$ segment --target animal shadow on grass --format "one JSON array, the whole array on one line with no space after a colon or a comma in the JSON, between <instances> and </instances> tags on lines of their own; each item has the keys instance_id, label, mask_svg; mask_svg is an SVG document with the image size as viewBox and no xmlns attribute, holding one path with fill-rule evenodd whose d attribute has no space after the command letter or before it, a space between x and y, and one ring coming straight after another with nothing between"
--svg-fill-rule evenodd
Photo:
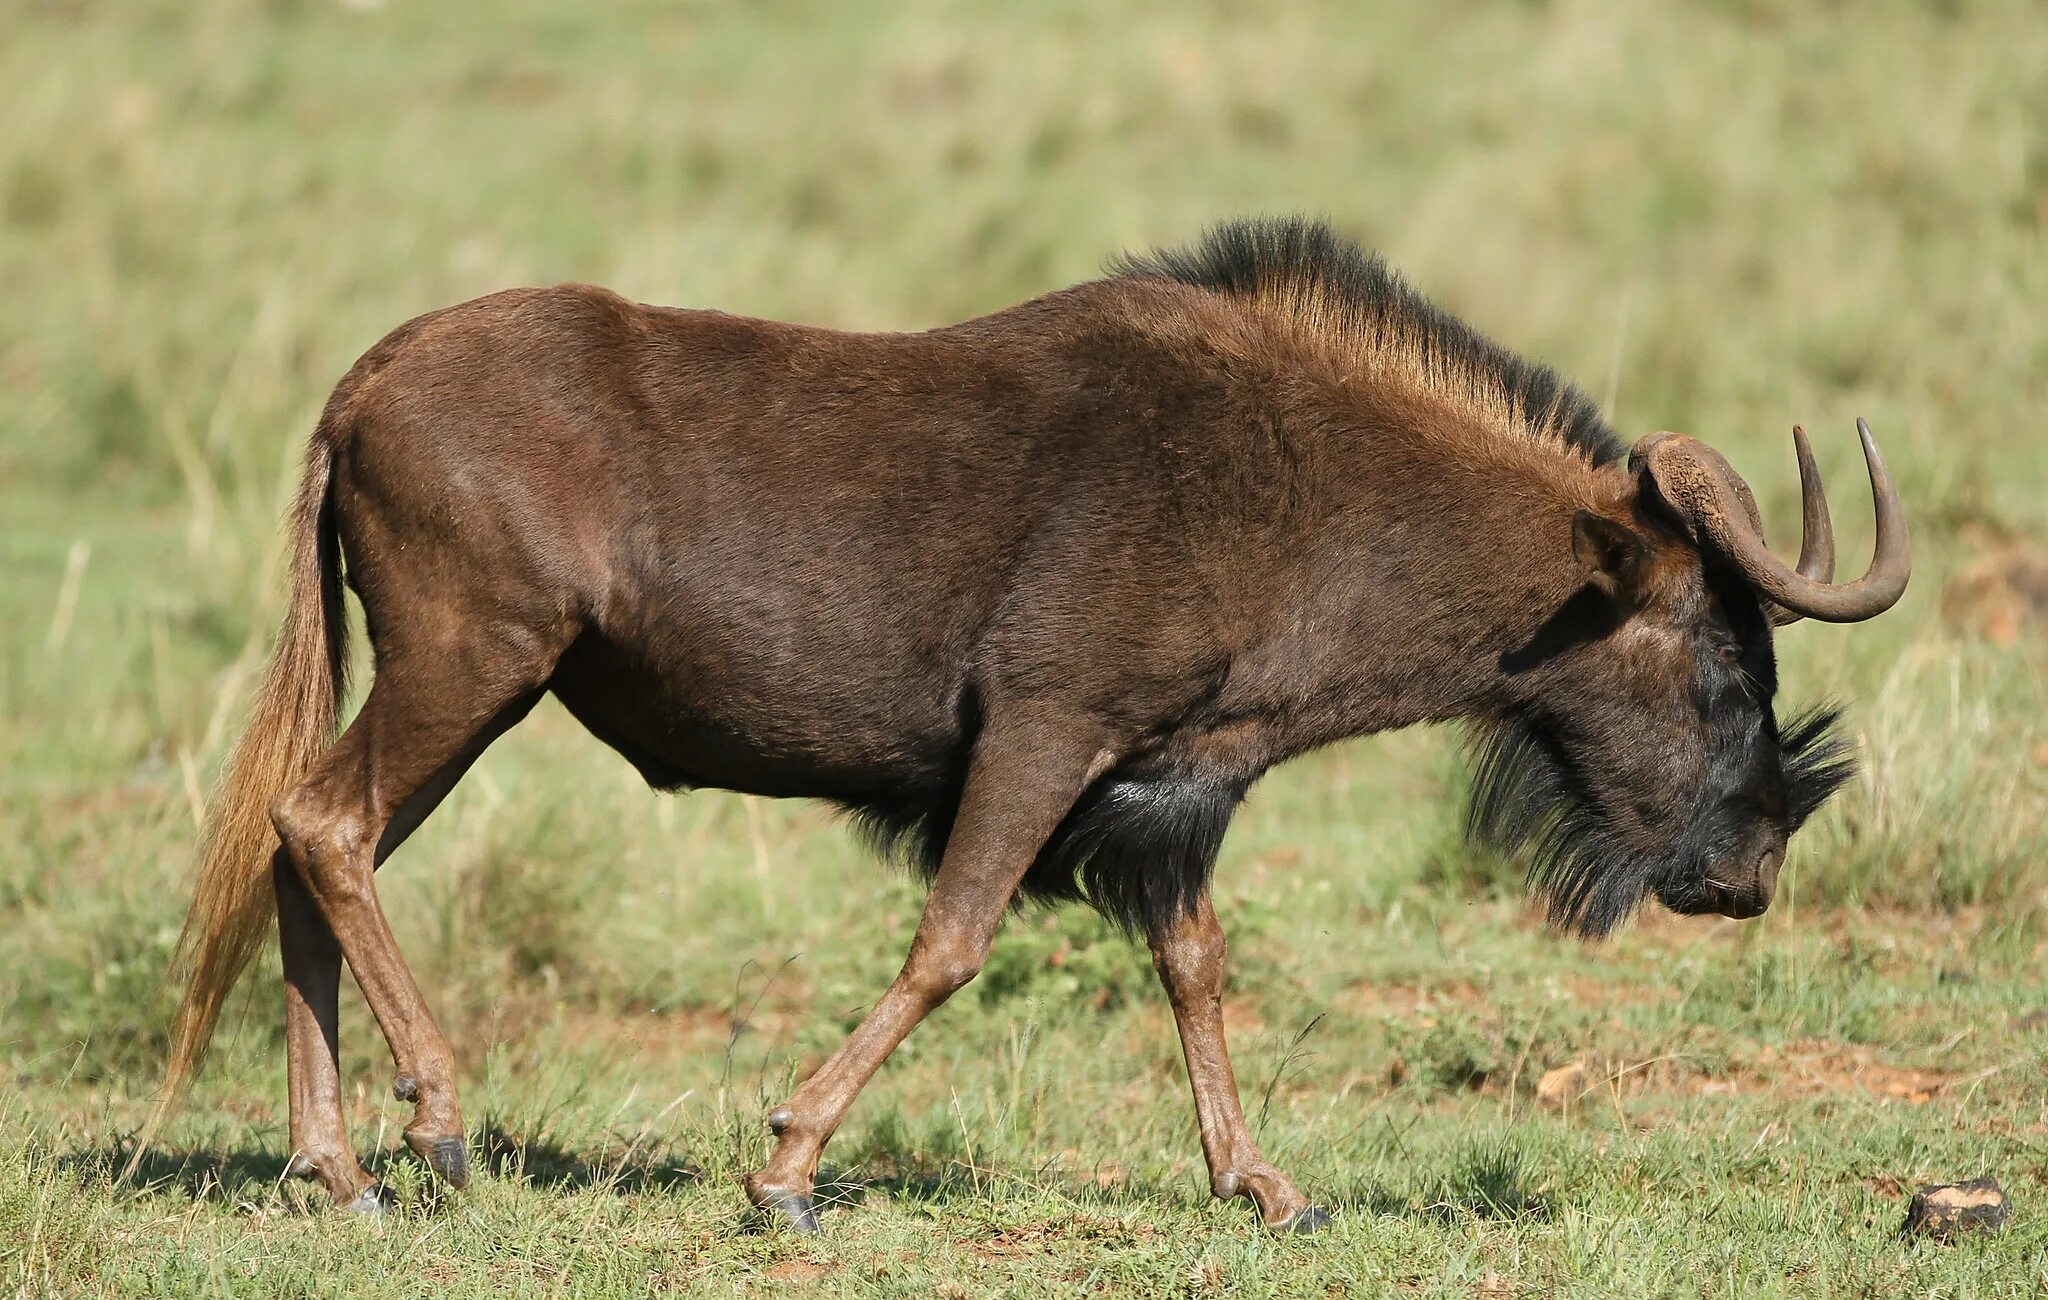
<instances>
[{"instance_id":1,"label":"animal shadow on grass","mask_svg":"<svg viewBox=\"0 0 2048 1300\"><path fill-rule=\"evenodd\" d=\"M879 1119L871 1130L834 1151L843 1162L821 1169L815 1193L820 1211L857 1204L870 1195L885 1197L900 1208L969 1208L1035 1188L1072 1204L1098 1208L1120 1205L1156 1205L1184 1194L1185 1188L1127 1173L1122 1166L1108 1161L1093 1169L1056 1161L1019 1167L967 1148L958 1130L942 1120L916 1130L901 1115L891 1114Z\"/></svg>"},{"instance_id":2,"label":"animal shadow on grass","mask_svg":"<svg viewBox=\"0 0 2048 1300\"><path fill-rule=\"evenodd\" d=\"M913 1136L898 1122L885 1122L849 1154L847 1166L822 1170L816 1187L820 1210L857 1204L870 1194L881 1194L904 1206L957 1207L1035 1187L1079 1207L1153 1207L1201 1196L1187 1178L1162 1179L1129 1172L1109 1162L1092 1170L1054 1164L1010 1168L958 1149L943 1131ZM1453 1157L1447 1170L1424 1178L1406 1195L1378 1178L1334 1185L1318 1200L1340 1212L1448 1225L1470 1218L1499 1222L1548 1222L1559 1207L1554 1197L1533 1186L1519 1150L1505 1142L1471 1146ZM523 1179L539 1190L574 1191L601 1189L621 1196L682 1190L702 1184L706 1174L671 1149L579 1149L546 1136L525 1136L488 1121L480 1135L480 1163L493 1177ZM143 1195L178 1193L194 1201L231 1206L266 1200L286 1185L282 1147L238 1146L225 1149L151 1150L142 1157L133 1186ZM133 1152L127 1142L64 1155L59 1165L80 1178L114 1180ZM403 1148L369 1154L365 1167L389 1183L397 1165L418 1166ZM447 1204L438 1184L414 1167L411 1181L425 1190L419 1208L433 1214ZM310 1205L320 1199L316 1188L305 1184Z\"/></svg>"},{"instance_id":3,"label":"animal shadow on grass","mask_svg":"<svg viewBox=\"0 0 2048 1300\"><path fill-rule=\"evenodd\" d=\"M607 1153L574 1149L546 1137L526 1137L511 1132L494 1123L486 1122L482 1136L482 1163L495 1177L523 1177L538 1188L571 1190L606 1189L620 1195L668 1192L693 1186L703 1181L703 1171L671 1150L640 1149L636 1144Z\"/></svg>"},{"instance_id":4,"label":"animal shadow on grass","mask_svg":"<svg viewBox=\"0 0 2048 1300\"><path fill-rule=\"evenodd\" d=\"M279 1185L285 1162L284 1153L260 1147L175 1151L154 1147L144 1153L127 1185L140 1195L151 1196L175 1192L194 1201L230 1205L244 1202ZM82 1180L116 1182L133 1156L133 1143L123 1140L108 1145L69 1153L58 1158L58 1168Z\"/></svg>"},{"instance_id":5,"label":"animal shadow on grass","mask_svg":"<svg viewBox=\"0 0 2048 1300\"><path fill-rule=\"evenodd\" d=\"M701 1183L702 1171L668 1150L580 1150L545 1137L526 1137L487 1122L480 1138L481 1165L497 1178L524 1178L538 1188L573 1191L604 1189L619 1195L671 1191ZM313 1185L289 1183L284 1176L286 1154L281 1147L241 1146L182 1150L153 1148L144 1154L129 1185L145 1196L175 1192L195 1201L232 1206L266 1198L287 1185L304 1186L315 1205L321 1196ZM126 1141L64 1155L58 1165L79 1178L117 1180L134 1151ZM363 1155L366 1170L389 1185L397 1166L411 1166L412 1180L425 1189L421 1208L437 1210L444 1201L439 1184L428 1178L414 1155L400 1147Z\"/></svg>"},{"instance_id":6,"label":"animal shadow on grass","mask_svg":"<svg viewBox=\"0 0 2048 1300\"><path fill-rule=\"evenodd\" d=\"M846 1167L821 1173L816 1191L820 1208L857 1203L872 1191L907 1206L963 1206L1029 1188L1040 1188L1067 1202L1094 1208L1146 1207L1208 1199L1201 1170L1173 1178L1148 1177L1108 1163L1094 1169L1054 1164L1017 1168L962 1149L957 1131L936 1127L913 1134L901 1120L891 1117L846 1152ZM1520 1150L1506 1139L1465 1144L1434 1172L1403 1153L1404 1166L1418 1176L1410 1191L1375 1177L1327 1186L1311 1196L1333 1210L1362 1216L1399 1217L1445 1227L1472 1218L1501 1223L1550 1221L1560 1206L1554 1195L1537 1186Z\"/></svg>"}]
</instances>

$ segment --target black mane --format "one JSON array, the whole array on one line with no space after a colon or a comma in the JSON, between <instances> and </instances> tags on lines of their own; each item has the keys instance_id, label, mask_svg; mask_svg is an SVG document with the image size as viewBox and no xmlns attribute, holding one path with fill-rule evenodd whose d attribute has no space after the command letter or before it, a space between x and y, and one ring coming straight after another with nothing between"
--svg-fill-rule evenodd
<instances>
[{"instance_id":1,"label":"black mane","mask_svg":"<svg viewBox=\"0 0 2048 1300\"><path fill-rule=\"evenodd\" d=\"M1192 245L1112 258L1108 269L1117 276L1168 279L1226 295L1247 297L1272 290L1318 293L1323 302L1337 306L1343 328L1372 336L1396 330L1415 340L1418 364L1434 369L1467 374L1497 383L1517 409L1550 424L1566 443L1600 465L1621 461L1626 449L1591 399L1548 367L1520 358L1425 298L1380 258L1320 220L1298 217L1241 219L1216 225Z\"/></svg>"},{"instance_id":2,"label":"black mane","mask_svg":"<svg viewBox=\"0 0 2048 1300\"><path fill-rule=\"evenodd\" d=\"M1044 845L1020 885L1014 904L1085 902L1128 934L1139 935L1192 913L1209 881L1224 834L1248 786L1239 782L1124 781L1113 774L1089 786ZM962 763L951 780L938 787L842 804L882 854L905 861L928 880L937 875L960 801Z\"/></svg>"}]
</instances>

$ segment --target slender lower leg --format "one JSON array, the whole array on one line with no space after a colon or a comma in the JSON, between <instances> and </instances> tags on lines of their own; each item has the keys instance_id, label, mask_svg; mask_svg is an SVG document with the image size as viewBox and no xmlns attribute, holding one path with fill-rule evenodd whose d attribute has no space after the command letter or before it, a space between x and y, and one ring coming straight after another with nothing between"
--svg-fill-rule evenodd
<instances>
[{"instance_id":1,"label":"slender lower leg","mask_svg":"<svg viewBox=\"0 0 2048 1300\"><path fill-rule=\"evenodd\" d=\"M408 671L409 664L384 667L356 719L306 782L276 803L272 811L289 860L328 933L328 940L345 958L390 1047L397 1070L393 1093L415 1106L404 1132L407 1142L443 1178L459 1189L469 1177L463 1123L455 1091L453 1053L397 946L373 883L376 865L418 825L486 746L532 707L533 693L481 692L465 680L450 680L452 660L439 671ZM294 1075L293 1095L317 1099L317 1075Z\"/></svg>"},{"instance_id":2,"label":"slender lower leg","mask_svg":"<svg viewBox=\"0 0 2048 1300\"><path fill-rule=\"evenodd\" d=\"M778 1140L767 1166L746 1180L747 1194L756 1205L778 1209L798 1228L815 1229L808 1201L820 1154L862 1088L899 1043L934 1009L979 972L998 926L1024 873L1079 793L1110 761L1090 731L1041 723L985 733L972 764L953 831L904 966L892 985L834 1055L767 1119Z\"/></svg>"},{"instance_id":3,"label":"slender lower leg","mask_svg":"<svg viewBox=\"0 0 2048 1300\"><path fill-rule=\"evenodd\" d=\"M374 1189L375 1181L362 1167L348 1139L338 1071L337 1019L341 953L330 930L289 862L281 855L272 868L278 904L279 940L285 985L289 1115L293 1172L317 1177L339 1205L352 1205Z\"/></svg>"},{"instance_id":4,"label":"slender lower leg","mask_svg":"<svg viewBox=\"0 0 2048 1300\"><path fill-rule=\"evenodd\" d=\"M337 1014L342 949L287 853L280 853L273 869L279 909L279 940L286 982L288 1076L294 1172L318 1177L340 1205L364 1209L377 1203L375 1180L362 1168L348 1139L338 1072ZM531 698L506 709L471 743L400 804L379 835L374 860L381 864L434 810L487 746L531 709ZM404 1099L412 1099L413 1089L400 1088Z\"/></svg>"},{"instance_id":5,"label":"slender lower leg","mask_svg":"<svg viewBox=\"0 0 2048 1300\"><path fill-rule=\"evenodd\" d=\"M1264 1222L1273 1227L1319 1226L1322 1216L1292 1182L1264 1157L1248 1132L1228 1056L1221 1012L1226 943L1206 891L1192 911L1153 928L1148 935L1153 961L1171 1003L1184 1050L1212 1191L1219 1197L1247 1196L1254 1201Z\"/></svg>"},{"instance_id":6,"label":"slender lower leg","mask_svg":"<svg viewBox=\"0 0 2048 1300\"><path fill-rule=\"evenodd\" d=\"M400 1100L414 1102L414 1117L403 1132L409 1145L455 1186L464 1185L467 1175L461 1114L455 1095L453 1054L400 952L373 885L373 853L381 816L362 817L319 807L320 793L308 788L280 805L277 817L298 874L319 907L391 1049L399 1074L392 1088Z\"/></svg>"}]
</instances>

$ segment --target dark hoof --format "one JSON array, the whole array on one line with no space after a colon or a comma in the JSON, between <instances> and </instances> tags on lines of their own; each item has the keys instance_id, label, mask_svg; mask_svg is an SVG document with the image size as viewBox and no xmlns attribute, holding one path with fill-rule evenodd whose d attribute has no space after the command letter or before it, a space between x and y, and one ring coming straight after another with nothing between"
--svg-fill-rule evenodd
<instances>
[{"instance_id":1,"label":"dark hoof","mask_svg":"<svg viewBox=\"0 0 2048 1300\"><path fill-rule=\"evenodd\" d=\"M390 1205L390 1193L380 1184L372 1184L351 1200L337 1203L337 1210L348 1215L381 1216Z\"/></svg>"},{"instance_id":2,"label":"dark hoof","mask_svg":"<svg viewBox=\"0 0 2048 1300\"><path fill-rule=\"evenodd\" d=\"M460 1136L431 1136L406 1133L406 1141L416 1154L451 1188L458 1191L466 1188L469 1180L469 1164L466 1144Z\"/></svg>"},{"instance_id":3,"label":"dark hoof","mask_svg":"<svg viewBox=\"0 0 2048 1300\"><path fill-rule=\"evenodd\" d=\"M1317 1206L1311 1205L1303 1209L1279 1226L1278 1230L1289 1234L1302 1235L1318 1232L1329 1226L1332 1220L1330 1214Z\"/></svg>"},{"instance_id":4,"label":"dark hoof","mask_svg":"<svg viewBox=\"0 0 2048 1300\"><path fill-rule=\"evenodd\" d=\"M754 1204L772 1223L802 1235L818 1235L821 1230L812 1195L808 1192L798 1193L772 1188L763 1188L754 1193Z\"/></svg>"}]
</instances>

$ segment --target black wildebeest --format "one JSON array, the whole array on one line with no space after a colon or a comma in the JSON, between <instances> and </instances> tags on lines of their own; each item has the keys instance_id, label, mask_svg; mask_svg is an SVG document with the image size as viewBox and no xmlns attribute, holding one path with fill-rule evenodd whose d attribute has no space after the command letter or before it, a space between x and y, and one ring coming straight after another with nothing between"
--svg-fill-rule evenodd
<instances>
[{"instance_id":1,"label":"black wildebeest","mask_svg":"<svg viewBox=\"0 0 2048 1300\"><path fill-rule=\"evenodd\" d=\"M1909 571L1902 509L1866 428L1862 439L1876 501L1877 555L1864 579L1835 585L1829 517L1803 436L1804 541L1796 568L1766 550L1750 492L1721 456L1691 438L1658 433L1626 452L1583 395L1433 307L1373 258L1314 222L1226 224L1189 249L1123 260L1110 275L968 323L916 334L861 334L640 305L586 285L508 291L411 320L363 355L325 405L295 510L290 608L249 728L228 767L181 947L189 983L175 1026L166 1100L189 1078L229 988L277 910L286 993L292 1162L352 1208L379 1204L345 1130L334 1040L339 966L346 959L394 1054L410 1146L457 1187L468 1170L449 1047L394 943L372 875L488 745L549 692L658 788L713 787L839 802L930 874L930 897L901 973L839 1050L766 1120L779 1139L747 1195L797 1228L816 1228L810 1193L820 1152L869 1076L926 1015L975 975L1013 898L1084 899L1148 941L1183 1041L1213 1191L1251 1197L1267 1225L1310 1229L1326 1217L1254 1146L1240 1111L1219 1015L1225 945L1207 891L1218 843L1245 790L1273 763L1339 739L1425 721L1472 719L1483 741L1472 827L1502 843L1534 842L1534 876L1556 921L1600 934L1652 893L1678 912L1754 916L1768 905L1788 837L1847 774L1825 710L1779 728L1770 627L1795 616L1864 620L1897 600ZM333 740L345 660L344 559L374 647L375 678L356 718Z\"/></svg>"}]
</instances>

